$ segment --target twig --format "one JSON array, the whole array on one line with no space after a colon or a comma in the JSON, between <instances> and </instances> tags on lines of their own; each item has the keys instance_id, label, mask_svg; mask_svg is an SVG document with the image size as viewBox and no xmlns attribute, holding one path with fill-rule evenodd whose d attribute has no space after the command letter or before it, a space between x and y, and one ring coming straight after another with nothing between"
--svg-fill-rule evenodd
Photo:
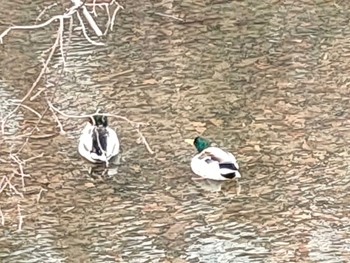
<instances>
[{"instance_id":1,"label":"twig","mask_svg":"<svg viewBox=\"0 0 350 263\"><path fill-rule=\"evenodd\" d=\"M1 208L0 206L0 211L1 221L1 225L4 226L5 224L5 219L3 213L1 209Z\"/></svg>"},{"instance_id":2,"label":"twig","mask_svg":"<svg viewBox=\"0 0 350 263\"><path fill-rule=\"evenodd\" d=\"M32 85L28 92L26 94L21 100L20 104L13 110L7 115L2 119L2 122L1 127L2 133L4 133L5 125L8 119L9 118L18 110L20 106L30 95L42 77L54 53L59 42L60 36L61 35L57 34L55 43L54 44L42 69L35 81Z\"/></svg>"},{"instance_id":3,"label":"twig","mask_svg":"<svg viewBox=\"0 0 350 263\"><path fill-rule=\"evenodd\" d=\"M40 13L36 19L36 21L40 21L42 19L40 19L43 14L48 10L55 6L57 6L57 3L54 3L44 8Z\"/></svg>"},{"instance_id":4,"label":"twig","mask_svg":"<svg viewBox=\"0 0 350 263\"><path fill-rule=\"evenodd\" d=\"M184 20L175 16L171 15L168 15L163 13L155 12L154 14L161 16L170 18L184 22Z\"/></svg>"},{"instance_id":5,"label":"twig","mask_svg":"<svg viewBox=\"0 0 350 263\"><path fill-rule=\"evenodd\" d=\"M106 27L104 34L105 36L107 33L111 22L111 18L108 6L106 7L106 11L108 19L105 27Z\"/></svg>"},{"instance_id":6,"label":"twig","mask_svg":"<svg viewBox=\"0 0 350 263\"><path fill-rule=\"evenodd\" d=\"M85 17L96 34L98 36L102 36L102 32L94 20L91 15L88 11L86 7L87 6L82 6L83 13Z\"/></svg>"},{"instance_id":7,"label":"twig","mask_svg":"<svg viewBox=\"0 0 350 263\"><path fill-rule=\"evenodd\" d=\"M133 72L133 69L130 69L123 71L113 75L113 77L121 76L125 74Z\"/></svg>"},{"instance_id":8,"label":"twig","mask_svg":"<svg viewBox=\"0 0 350 263\"><path fill-rule=\"evenodd\" d=\"M49 66L55 53L59 46L59 51L62 58L62 67L59 73L62 75L65 66L73 24L73 15L77 14L84 36L91 44L98 45L103 45L105 44L96 42L90 39L86 32L86 29L79 13L80 8L89 24L98 36L102 35L101 31L85 6L84 7L85 1L77 0L70 0L74 5L70 8L62 15L54 16L42 23L33 25L16 26L11 26L0 34L0 44L4 43L4 38L13 30L30 30L44 27L58 20L59 24L56 33L56 39L51 47L47 51L42 53L39 57L39 61L43 64L42 69L30 87L25 95L15 106L13 110L6 114L4 118L2 112L0 112L1 120L1 131L4 135L6 122L22 107L34 113L39 119L16 154L11 152L9 156L11 160L17 164L18 168L9 176L3 176L0 181L0 192L1 194L7 187L12 195L13 192L23 198L23 194L17 190L17 184L13 185L11 182L14 176L17 182L16 175L17 174L21 175L22 185L22 190L25 191L25 182L24 177L29 176L24 173L25 163L36 158L40 158L43 154L22 161L17 155L24 149L30 138L34 138L33 134L48 110L52 110L53 115L59 126L61 133L64 132L63 127L54 110L48 105L41 114L30 107L24 104L28 99L33 100L40 95L43 90L48 90L47 88L39 91L33 96L34 91L38 84L49 70ZM64 25L64 19L70 18L68 46L65 51L64 42L64 34L65 30ZM17 207L19 220L18 227L18 231L22 231L24 215L23 217L20 204L18 202ZM47 10L57 5L56 3L44 8L39 14L36 20L38 22ZM57 84L52 92L50 88L51 98L51 102L54 98L58 85ZM114 23L115 16L111 18L109 12L108 6L106 4L106 9L108 13L108 19ZM1 224L4 225L4 216L0 207ZM43 189L41 189L36 200L39 202ZM117 9L120 9L119 5L113 0L108 5L117 4ZM134 123L126 119L125 120L134 125Z\"/></svg>"},{"instance_id":9,"label":"twig","mask_svg":"<svg viewBox=\"0 0 350 263\"><path fill-rule=\"evenodd\" d=\"M58 15L53 17L47 21L43 23L37 25L25 26L12 26L8 28L1 34L0 35L0 44L3 44L3 39L11 30L18 29L36 29L44 27L48 25L54 21L58 19L62 19L69 18L70 16L65 14L63 15Z\"/></svg>"},{"instance_id":10,"label":"twig","mask_svg":"<svg viewBox=\"0 0 350 263\"><path fill-rule=\"evenodd\" d=\"M65 132L62 124L56 114L54 110L50 107L49 108L53 115L60 129L60 134L63 135L67 133Z\"/></svg>"},{"instance_id":11,"label":"twig","mask_svg":"<svg viewBox=\"0 0 350 263\"><path fill-rule=\"evenodd\" d=\"M121 5L117 4L117 7L114 12L112 16L111 22L110 26L111 24L111 31L113 31L113 25L114 27L115 18L117 13L120 9L124 9L123 8Z\"/></svg>"},{"instance_id":12,"label":"twig","mask_svg":"<svg viewBox=\"0 0 350 263\"><path fill-rule=\"evenodd\" d=\"M4 188L6 188L7 183L6 181L4 185L2 188L2 184L3 184L5 180L5 176L3 176L1 181L0 182L0 194L2 192Z\"/></svg>"},{"instance_id":13,"label":"twig","mask_svg":"<svg viewBox=\"0 0 350 263\"><path fill-rule=\"evenodd\" d=\"M93 13L97 18L97 14L95 9L96 7L97 6L101 8L105 8L108 18L108 20L106 24L106 29L104 33L104 36L108 31L109 26L110 28L110 30L113 31L114 21L115 23L115 18L117 13L120 9L124 9L124 7L120 5L117 1L113 0L108 4L109 3L95 3L96 0L93 0L95 1L91 4L84 4L87 6L92 6L93 8ZM114 4L117 6L114 11L112 17L110 16L109 7L109 6L113 5Z\"/></svg>"},{"instance_id":14,"label":"twig","mask_svg":"<svg viewBox=\"0 0 350 263\"><path fill-rule=\"evenodd\" d=\"M79 13L77 13L77 16L81 26L82 30L83 33L88 42L89 42L94 45L100 46L104 46L106 44L99 42L97 42L91 39L87 34L85 26Z\"/></svg>"},{"instance_id":15,"label":"twig","mask_svg":"<svg viewBox=\"0 0 350 263\"><path fill-rule=\"evenodd\" d=\"M44 156L44 153L39 154L41 155L34 156L27 159L23 160L23 163L26 164L26 163L35 159L40 158Z\"/></svg>"},{"instance_id":16,"label":"twig","mask_svg":"<svg viewBox=\"0 0 350 263\"><path fill-rule=\"evenodd\" d=\"M71 16L69 23L68 38L67 42L66 57L68 56L68 51L70 46L72 34L73 28L73 19Z\"/></svg>"},{"instance_id":17,"label":"twig","mask_svg":"<svg viewBox=\"0 0 350 263\"><path fill-rule=\"evenodd\" d=\"M338 9L342 9L342 7L336 3L336 0L334 0L333 5Z\"/></svg>"},{"instance_id":18,"label":"twig","mask_svg":"<svg viewBox=\"0 0 350 263\"><path fill-rule=\"evenodd\" d=\"M60 45L58 46L60 46L60 50L63 64L63 67L65 67L65 58L63 46L63 40L64 24L64 20L62 19L60 19L60 25L58 31Z\"/></svg>"},{"instance_id":19,"label":"twig","mask_svg":"<svg viewBox=\"0 0 350 263\"><path fill-rule=\"evenodd\" d=\"M8 28L0 34L0 44L4 43L3 42L3 38L12 30L19 29L36 29L44 27L48 25L54 21L59 20L59 27L57 33L56 40L52 47L51 46L51 51L47 58L41 71L37 78L27 93L24 97L20 102L20 104L24 102L31 94L46 71L53 55L58 45L60 46L60 50L63 62L65 65L65 60L63 44L64 19L70 18L76 13L79 21L81 25L82 30L85 37L91 44L100 46L105 44L98 42L94 41L87 35L85 26L78 11L82 7L84 15L95 32L99 36L103 34L89 13L86 8L85 3L80 0L71 0L73 5L67 12L62 15L58 15L54 16L50 19L40 24L34 25L16 26L12 26ZM1 128L2 133L4 134L5 125L8 119L18 110L20 106L18 104L17 107L2 119ZM114 0L109 2L109 6L113 4L117 5L116 10L124 8ZM111 19L111 29L113 28L116 12L115 12ZM41 14L39 14L40 19ZM46 8L43 12L45 12Z\"/></svg>"},{"instance_id":20,"label":"twig","mask_svg":"<svg viewBox=\"0 0 350 263\"><path fill-rule=\"evenodd\" d=\"M48 191L46 189L42 188L41 188L39 193L38 194L37 198L37 202L39 202L41 197L41 195L43 191Z\"/></svg>"},{"instance_id":21,"label":"twig","mask_svg":"<svg viewBox=\"0 0 350 263\"><path fill-rule=\"evenodd\" d=\"M43 89L39 89L33 96L31 96L29 100L32 101L38 97L44 90L45 92L45 88L41 88Z\"/></svg>"},{"instance_id":22,"label":"twig","mask_svg":"<svg viewBox=\"0 0 350 263\"><path fill-rule=\"evenodd\" d=\"M141 141L143 143L150 154L154 154L154 152L149 145L146 139L143 135L139 128L139 126L136 130L139 136L140 136L139 138Z\"/></svg>"},{"instance_id":23,"label":"twig","mask_svg":"<svg viewBox=\"0 0 350 263\"><path fill-rule=\"evenodd\" d=\"M48 104L47 106L43 111L41 115L41 119L40 117L37 122L33 128L30 132L30 133L26 135L27 137L25 141L22 145L20 149L18 150L16 154L19 154L24 148L28 142L30 138L40 139L47 138L57 135L55 134L49 134L43 135L33 136L34 131L36 130L42 119L50 108L49 108ZM64 68L63 66L60 71L60 73L57 79L57 83L53 84L54 88L53 93L52 91L51 99L53 99L57 89L59 85L58 84L59 80L63 74ZM71 33L72 27L72 19L70 19L69 33L68 44L71 43L70 42ZM55 47L53 46L52 45L51 50ZM69 48L69 44L68 46L67 49L68 50Z\"/></svg>"},{"instance_id":24,"label":"twig","mask_svg":"<svg viewBox=\"0 0 350 263\"><path fill-rule=\"evenodd\" d=\"M24 173L23 165L23 161L22 161L15 155L11 153L10 154L10 158L16 162L18 164L20 173L18 174L21 175L22 187L22 191L25 191L25 186L24 177L30 177L30 176Z\"/></svg>"},{"instance_id":25,"label":"twig","mask_svg":"<svg viewBox=\"0 0 350 263\"><path fill-rule=\"evenodd\" d=\"M22 230L23 220L24 216L22 216L21 211L21 209L19 203L17 204L18 214L19 220L18 227L18 231L21 231Z\"/></svg>"},{"instance_id":26,"label":"twig","mask_svg":"<svg viewBox=\"0 0 350 263\"><path fill-rule=\"evenodd\" d=\"M93 0L93 5L92 3L93 7L93 11L92 9L94 16L96 16L97 18L96 7L96 0Z\"/></svg>"},{"instance_id":27,"label":"twig","mask_svg":"<svg viewBox=\"0 0 350 263\"><path fill-rule=\"evenodd\" d=\"M41 114L36 111L30 107L24 104L13 104L19 106L20 106L24 108L25 108L33 113L40 118L41 118Z\"/></svg>"},{"instance_id":28,"label":"twig","mask_svg":"<svg viewBox=\"0 0 350 263\"><path fill-rule=\"evenodd\" d=\"M8 184L7 180L2 187L0 189L0 193L2 193L2 192L6 187ZM4 178L5 178L5 177L4 176Z\"/></svg>"},{"instance_id":29,"label":"twig","mask_svg":"<svg viewBox=\"0 0 350 263\"><path fill-rule=\"evenodd\" d=\"M15 186L14 187L11 183L11 180L13 176L13 174L10 178L10 179L5 176L7 183L7 184L11 190L13 190L15 193L23 198L23 194L19 192L18 191ZM3 190L2 188L1 190Z\"/></svg>"}]
</instances>

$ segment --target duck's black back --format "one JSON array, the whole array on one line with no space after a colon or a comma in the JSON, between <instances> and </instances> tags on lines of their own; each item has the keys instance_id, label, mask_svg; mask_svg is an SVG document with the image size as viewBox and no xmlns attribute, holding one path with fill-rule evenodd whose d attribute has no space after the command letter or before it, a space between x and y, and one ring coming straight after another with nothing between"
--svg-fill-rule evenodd
<instances>
[{"instance_id":1,"label":"duck's black back","mask_svg":"<svg viewBox=\"0 0 350 263\"><path fill-rule=\"evenodd\" d=\"M104 127L96 127L93 132L93 149L92 151L96 153L98 156L102 155L102 150L105 151L106 151L107 147L107 138L108 132L106 128ZM101 149L100 147L101 145Z\"/></svg>"}]
</instances>

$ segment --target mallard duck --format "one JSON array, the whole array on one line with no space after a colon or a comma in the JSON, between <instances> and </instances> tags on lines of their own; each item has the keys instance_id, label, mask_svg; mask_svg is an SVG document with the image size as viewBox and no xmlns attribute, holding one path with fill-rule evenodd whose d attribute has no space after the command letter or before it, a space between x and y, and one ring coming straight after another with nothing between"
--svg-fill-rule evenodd
<instances>
[{"instance_id":1,"label":"mallard duck","mask_svg":"<svg viewBox=\"0 0 350 263\"><path fill-rule=\"evenodd\" d=\"M85 158L91 162L96 163L101 162L105 162L108 166L108 162L111 158L119 153L119 142L118 137L115 131L108 126L108 121L106 116L100 115L96 115L91 117L82 132L80 138L78 149L79 153Z\"/></svg>"},{"instance_id":2,"label":"mallard duck","mask_svg":"<svg viewBox=\"0 0 350 263\"><path fill-rule=\"evenodd\" d=\"M241 177L238 164L235 157L230 153L223 150L217 147L211 146L211 144L208 140L201 137L197 137L193 140L186 140L186 142L193 144L196 148L198 152L192 159L191 164L191 168L194 173L202 177L207 179L218 180L228 180Z\"/></svg>"}]
</instances>

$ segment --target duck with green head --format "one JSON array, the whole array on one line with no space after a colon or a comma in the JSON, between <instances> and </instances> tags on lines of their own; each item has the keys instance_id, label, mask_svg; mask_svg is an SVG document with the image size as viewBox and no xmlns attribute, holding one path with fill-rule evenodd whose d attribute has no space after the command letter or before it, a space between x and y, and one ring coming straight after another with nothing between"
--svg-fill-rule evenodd
<instances>
[{"instance_id":1,"label":"duck with green head","mask_svg":"<svg viewBox=\"0 0 350 263\"><path fill-rule=\"evenodd\" d=\"M223 150L217 147L211 146L210 140L201 137L197 137L193 140L186 140L186 142L193 143L198 152L192 159L191 164L191 168L194 173L202 177L207 179L218 180L229 180L235 178L240 178L239 166L237 162L235 157L230 153Z\"/></svg>"},{"instance_id":2,"label":"duck with green head","mask_svg":"<svg viewBox=\"0 0 350 263\"><path fill-rule=\"evenodd\" d=\"M108 121L106 116L102 115L93 115L89 120L82 132L80 137L78 149L79 153L85 158L91 162L96 163L101 162L105 162L108 166L108 162L111 158L119 153L119 148L120 146L118 137L115 131L108 126Z\"/></svg>"}]
</instances>

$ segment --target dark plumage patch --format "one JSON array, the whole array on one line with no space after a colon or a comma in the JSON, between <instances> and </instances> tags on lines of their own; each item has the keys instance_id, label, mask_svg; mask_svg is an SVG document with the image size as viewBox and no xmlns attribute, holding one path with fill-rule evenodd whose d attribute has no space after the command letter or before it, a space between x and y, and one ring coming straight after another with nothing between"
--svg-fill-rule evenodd
<instances>
[{"instance_id":1,"label":"dark plumage patch","mask_svg":"<svg viewBox=\"0 0 350 263\"><path fill-rule=\"evenodd\" d=\"M220 163L219 165L220 169L224 169L225 168L227 169L238 170L234 164L232 163Z\"/></svg>"},{"instance_id":2,"label":"dark plumage patch","mask_svg":"<svg viewBox=\"0 0 350 263\"><path fill-rule=\"evenodd\" d=\"M205 162L208 164L212 162L212 159L205 159Z\"/></svg>"},{"instance_id":3,"label":"dark plumage patch","mask_svg":"<svg viewBox=\"0 0 350 263\"><path fill-rule=\"evenodd\" d=\"M222 176L228 179L232 179L236 176L235 172L231 172L233 173L225 174L221 174Z\"/></svg>"},{"instance_id":4,"label":"dark plumage patch","mask_svg":"<svg viewBox=\"0 0 350 263\"><path fill-rule=\"evenodd\" d=\"M225 169L238 170L234 164L232 163L222 163L220 164L219 165L220 169ZM236 175L235 171L230 173L224 174L220 174L224 177L228 179L233 179Z\"/></svg>"},{"instance_id":5,"label":"dark plumage patch","mask_svg":"<svg viewBox=\"0 0 350 263\"><path fill-rule=\"evenodd\" d=\"M93 139L92 152L93 152L100 156L102 155L103 151L106 151L107 147L107 141L108 131L103 127L98 127L94 128L92 137Z\"/></svg>"},{"instance_id":6,"label":"dark plumage patch","mask_svg":"<svg viewBox=\"0 0 350 263\"><path fill-rule=\"evenodd\" d=\"M95 126L99 127L100 126L107 127L108 125L108 120L106 116L100 115L96 115L91 118L90 119L90 123Z\"/></svg>"}]
</instances>

